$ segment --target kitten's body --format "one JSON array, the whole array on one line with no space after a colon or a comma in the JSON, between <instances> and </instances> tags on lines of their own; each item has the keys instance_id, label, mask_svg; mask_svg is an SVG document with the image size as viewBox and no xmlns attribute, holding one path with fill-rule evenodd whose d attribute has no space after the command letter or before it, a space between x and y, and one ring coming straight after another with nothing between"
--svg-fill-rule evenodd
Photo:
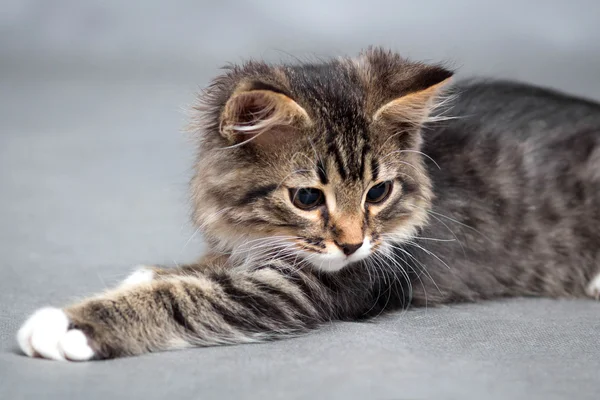
<instances>
[{"instance_id":1,"label":"kitten's body","mask_svg":"<svg viewBox=\"0 0 600 400\"><path fill-rule=\"evenodd\" d=\"M78 360L114 357L175 348L265 340L300 333L333 319L356 320L403 307L527 295L580 297L599 293L600 283L596 277L600 244L600 105L536 88L509 83L463 82L455 86L452 108L432 112L440 89L451 73L442 68L407 62L398 56L375 49L356 60L344 59L321 64L273 67L257 62L234 68L214 82L206 95L197 172L192 184L196 223L203 228L213 252L194 265L174 269L144 268L115 290L64 309L42 309L31 317L18 334L23 352L48 358Z\"/></svg>"},{"instance_id":2,"label":"kitten's body","mask_svg":"<svg viewBox=\"0 0 600 400\"><path fill-rule=\"evenodd\" d=\"M422 277L425 288L413 281L415 304L424 304L426 299L431 303L465 300L488 299L501 296L545 295L582 297L591 278L600 271L600 108L598 104L534 87L506 82L465 82L458 85L460 95L452 109L452 114L458 117L425 130L423 151L436 161L440 168L427 158L428 169L436 195L429 222L421 236L456 240L449 242L422 240L416 242L449 264L448 269L435 258L410 246L406 248L426 266L433 279Z\"/></svg>"}]
</instances>

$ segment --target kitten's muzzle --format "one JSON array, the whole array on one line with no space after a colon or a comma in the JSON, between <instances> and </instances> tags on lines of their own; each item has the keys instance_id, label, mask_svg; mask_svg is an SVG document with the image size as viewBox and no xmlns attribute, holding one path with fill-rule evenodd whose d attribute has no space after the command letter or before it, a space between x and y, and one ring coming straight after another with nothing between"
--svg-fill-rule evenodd
<instances>
[{"instance_id":1,"label":"kitten's muzzle","mask_svg":"<svg viewBox=\"0 0 600 400\"><path fill-rule=\"evenodd\" d=\"M351 244L342 244L336 243L347 257L355 253L363 244L362 241L361 243Z\"/></svg>"}]
</instances>

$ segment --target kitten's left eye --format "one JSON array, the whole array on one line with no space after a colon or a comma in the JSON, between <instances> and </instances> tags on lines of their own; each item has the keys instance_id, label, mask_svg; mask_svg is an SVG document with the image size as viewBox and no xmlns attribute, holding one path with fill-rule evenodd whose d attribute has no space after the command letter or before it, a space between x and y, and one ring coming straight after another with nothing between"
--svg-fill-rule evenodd
<instances>
[{"instance_id":1,"label":"kitten's left eye","mask_svg":"<svg viewBox=\"0 0 600 400\"><path fill-rule=\"evenodd\" d=\"M321 190L314 188L300 188L298 189L290 189L290 197L293 204L297 207L303 210L311 210L323 204L324 204L325 198L323 193Z\"/></svg>"},{"instance_id":2,"label":"kitten's left eye","mask_svg":"<svg viewBox=\"0 0 600 400\"><path fill-rule=\"evenodd\" d=\"M387 199L387 198L391 192L392 185L392 181L386 181L378 184L370 188L366 196L366 202L375 204L380 203Z\"/></svg>"}]
</instances>

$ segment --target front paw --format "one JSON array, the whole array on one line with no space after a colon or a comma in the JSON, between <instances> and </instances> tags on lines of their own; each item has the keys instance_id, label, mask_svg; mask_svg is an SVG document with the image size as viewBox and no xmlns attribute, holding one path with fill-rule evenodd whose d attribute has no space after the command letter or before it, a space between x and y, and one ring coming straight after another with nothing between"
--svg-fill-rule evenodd
<instances>
[{"instance_id":1,"label":"front paw","mask_svg":"<svg viewBox=\"0 0 600 400\"><path fill-rule=\"evenodd\" d=\"M95 354L92 348L89 346L88 339L82 331L78 329L69 329L70 320L62 309L48 307L37 310L23 325L18 332L17 337L18 343L22 351L27 355L31 357L41 357L54 360L81 361L91 360Z\"/></svg>"}]
</instances>

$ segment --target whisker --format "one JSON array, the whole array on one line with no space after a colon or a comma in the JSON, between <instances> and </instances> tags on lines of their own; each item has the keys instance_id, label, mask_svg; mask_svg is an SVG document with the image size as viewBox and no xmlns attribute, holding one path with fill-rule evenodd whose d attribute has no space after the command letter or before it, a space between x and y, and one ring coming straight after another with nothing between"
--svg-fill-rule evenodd
<instances>
[{"instance_id":1,"label":"whisker","mask_svg":"<svg viewBox=\"0 0 600 400\"><path fill-rule=\"evenodd\" d=\"M363 313L363 315L367 315L374 309L378 302L381 296L381 286L382 285L378 284L378 294L373 303L373 304L368 310ZM374 253L372 259L369 260L373 262L372 266L374 267L374 272L378 272L378 265L376 262L376 253Z\"/></svg>"},{"instance_id":2,"label":"whisker","mask_svg":"<svg viewBox=\"0 0 600 400\"><path fill-rule=\"evenodd\" d=\"M398 163L406 165L414 169L415 171L420 172L418 168L414 165L413 164L403 160L394 160L392 161L380 161L380 168L388 168L393 169L393 168L397 162ZM412 179L414 179L414 177L413 176L406 173L404 173ZM389 154L387 155L391 155L393 154Z\"/></svg>"},{"instance_id":3,"label":"whisker","mask_svg":"<svg viewBox=\"0 0 600 400\"><path fill-rule=\"evenodd\" d=\"M425 308L427 308L428 297L426 287L420 276L424 274L423 270L425 270L424 265L422 269L415 265L415 267L404 258L401 259L397 261L404 261L405 265L407 265L413 272L417 277L417 278L421 284L425 297ZM433 280L430 275L430 278L433 282ZM418 272L416 269L414 268L418 268ZM417 261L418 262L419 261L415 259L415 261Z\"/></svg>"},{"instance_id":4,"label":"whisker","mask_svg":"<svg viewBox=\"0 0 600 400\"><path fill-rule=\"evenodd\" d=\"M432 256L442 263L448 270L451 270L450 266L440 258L434 253L413 242L409 241L408 241L405 243L413 246L423 251Z\"/></svg>"},{"instance_id":5,"label":"whisker","mask_svg":"<svg viewBox=\"0 0 600 400\"><path fill-rule=\"evenodd\" d=\"M287 179L291 176L298 173L305 172L312 172L311 170L307 169L297 169L299 170L295 170L289 174L284 177L276 187L276 190L280 188Z\"/></svg>"},{"instance_id":6,"label":"whisker","mask_svg":"<svg viewBox=\"0 0 600 400\"><path fill-rule=\"evenodd\" d=\"M446 228L451 234L458 243L460 246L464 256L466 256L466 252L463 243L459 240L457 235L455 233L447 224L434 214L431 214L431 218L432 217ZM418 206L414 205L408 205L411 206L416 207L420 209L424 210L428 213L430 211L426 209Z\"/></svg>"},{"instance_id":7,"label":"whisker","mask_svg":"<svg viewBox=\"0 0 600 400\"><path fill-rule=\"evenodd\" d=\"M427 158L433 162L440 171L441 169L441 168L437 162L431 157L425 153L417 150L413 150L405 149L404 150L400 150L400 152L407 152L419 154Z\"/></svg>"},{"instance_id":8,"label":"whisker","mask_svg":"<svg viewBox=\"0 0 600 400\"><path fill-rule=\"evenodd\" d=\"M275 237L262 238L244 242L237 246L237 249L243 250L247 248L251 249L261 245L266 244L285 242L289 242L293 240L297 240L298 238L294 236L273 236Z\"/></svg>"},{"instance_id":9,"label":"whisker","mask_svg":"<svg viewBox=\"0 0 600 400\"><path fill-rule=\"evenodd\" d=\"M426 240L430 241L447 242L453 242L457 240L455 239L449 239L433 238L417 236L416 236L412 239L417 240ZM386 239L392 239L392 241L395 237L391 234L382 234L381 236Z\"/></svg>"},{"instance_id":10,"label":"whisker","mask_svg":"<svg viewBox=\"0 0 600 400\"><path fill-rule=\"evenodd\" d=\"M428 212L428 213L439 216L446 219L472 230L491 242L493 242L491 239L481 232L472 226L469 225L452 218L446 215L430 210L425 209L425 208L414 205L410 205L425 210Z\"/></svg>"},{"instance_id":11,"label":"whisker","mask_svg":"<svg viewBox=\"0 0 600 400\"><path fill-rule=\"evenodd\" d=\"M379 313L374 317L376 318L380 316L386 309L389 302L391 298L393 282L398 282L399 282L398 277L395 272L393 268L387 268L383 267L383 271L387 271L394 274L394 281L391 281L387 288L386 292L388 292L388 297L385 304L381 309ZM409 286L409 299L412 298L412 284L408 278L407 282ZM400 288L402 292L402 297L405 298L404 288L400 282ZM404 269L400 266L399 266L402 272L405 273ZM385 260L381 259L381 263L385 263ZM377 254L377 258L379 258L379 254ZM393 262L393 259L390 260Z\"/></svg>"},{"instance_id":12,"label":"whisker","mask_svg":"<svg viewBox=\"0 0 600 400\"><path fill-rule=\"evenodd\" d=\"M442 293L439 287L431 275L427 270L426 266L416 258L409 252L402 248L388 243L389 246L395 249L400 251L404 254L408 256L420 265L420 269L421 268L423 273L425 273L436 287L440 293L441 294ZM428 251L423 248L421 248L422 250L426 251Z\"/></svg>"},{"instance_id":13,"label":"whisker","mask_svg":"<svg viewBox=\"0 0 600 400\"><path fill-rule=\"evenodd\" d=\"M408 274L406 270L399 264L398 260L394 259L393 255L391 255L386 252L382 253L393 263L391 264L399 267L401 272L406 279L409 286L409 299L412 299L413 293L412 283Z\"/></svg>"}]
</instances>

